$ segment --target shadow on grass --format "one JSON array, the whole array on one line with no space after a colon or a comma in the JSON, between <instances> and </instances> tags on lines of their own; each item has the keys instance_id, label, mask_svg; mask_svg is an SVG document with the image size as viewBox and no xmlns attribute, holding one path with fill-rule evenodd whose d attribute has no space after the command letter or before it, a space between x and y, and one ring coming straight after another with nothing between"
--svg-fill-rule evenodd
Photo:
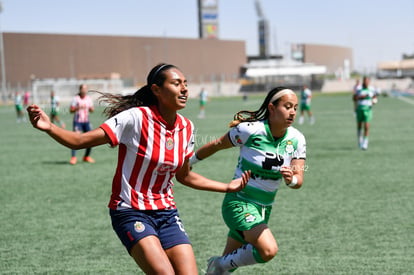
<instances>
[{"instance_id":1,"label":"shadow on grass","mask_svg":"<svg viewBox=\"0 0 414 275\"><path fill-rule=\"evenodd\" d=\"M64 161L43 161L42 164L51 165L70 165L70 162L66 160Z\"/></svg>"}]
</instances>

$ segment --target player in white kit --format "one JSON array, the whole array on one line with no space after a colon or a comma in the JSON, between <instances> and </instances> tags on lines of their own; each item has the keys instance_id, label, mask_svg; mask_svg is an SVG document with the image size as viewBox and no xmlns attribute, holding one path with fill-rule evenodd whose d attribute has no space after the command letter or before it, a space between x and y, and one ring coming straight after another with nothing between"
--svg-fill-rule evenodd
<instances>
[{"instance_id":1,"label":"player in white kit","mask_svg":"<svg viewBox=\"0 0 414 275\"><path fill-rule=\"evenodd\" d=\"M246 111L238 112L230 126L233 127L224 136L201 147L190 161L190 165L206 158L220 150L235 147L240 147L240 153L234 177L237 177L247 170L251 170L251 177L244 189L236 193L226 194L222 206L222 214L229 231L226 245L221 257L216 256L209 259L207 274L228 274L228 271L243 266L270 261L276 254L278 249L276 241L267 224L269 220L273 202L283 180L290 188L297 189L302 186L306 154L306 144L304 136L298 130L291 126L296 116L298 104L297 96L292 90L282 87L277 87L269 92L260 109L254 112Z\"/></svg>"}]
</instances>

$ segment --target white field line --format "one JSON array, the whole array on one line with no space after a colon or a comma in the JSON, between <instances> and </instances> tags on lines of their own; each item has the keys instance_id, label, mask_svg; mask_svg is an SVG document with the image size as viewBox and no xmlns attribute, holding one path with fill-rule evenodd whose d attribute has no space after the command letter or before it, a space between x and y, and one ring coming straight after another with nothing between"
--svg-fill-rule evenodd
<instances>
[{"instance_id":1,"label":"white field line","mask_svg":"<svg viewBox=\"0 0 414 275\"><path fill-rule=\"evenodd\" d=\"M397 97L397 98L410 104L414 105L414 100L406 97L400 96Z\"/></svg>"}]
</instances>

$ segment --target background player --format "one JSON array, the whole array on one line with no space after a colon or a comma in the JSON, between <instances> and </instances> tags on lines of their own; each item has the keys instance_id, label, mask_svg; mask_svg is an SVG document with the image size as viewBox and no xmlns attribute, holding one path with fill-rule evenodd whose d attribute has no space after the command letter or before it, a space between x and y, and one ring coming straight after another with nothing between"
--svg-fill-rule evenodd
<instances>
[{"instance_id":1,"label":"background player","mask_svg":"<svg viewBox=\"0 0 414 275\"><path fill-rule=\"evenodd\" d=\"M365 76L363 79L362 84L356 92L354 97L357 104L356 113L357 125L357 129L358 143L360 148L364 150L368 149L369 139L368 141L369 133L370 123L372 119L372 107L377 101L377 97L375 89L369 85L370 81L369 77ZM364 132L362 135L362 127L364 127Z\"/></svg>"},{"instance_id":2,"label":"background player","mask_svg":"<svg viewBox=\"0 0 414 275\"><path fill-rule=\"evenodd\" d=\"M200 92L199 96L200 110L198 117L199 118L205 118L205 106L207 105L208 99L208 94L207 90L203 87Z\"/></svg>"},{"instance_id":3,"label":"background player","mask_svg":"<svg viewBox=\"0 0 414 275\"><path fill-rule=\"evenodd\" d=\"M26 119L23 112L23 102L21 94L19 92L15 92L15 95L14 100L16 113L17 117L16 122L18 123L27 121L26 120Z\"/></svg>"},{"instance_id":4,"label":"background player","mask_svg":"<svg viewBox=\"0 0 414 275\"><path fill-rule=\"evenodd\" d=\"M308 115L310 124L312 125L316 122L315 121L314 117L311 111L311 105L312 91L305 85L304 85L302 90L301 91L301 98L300 111L299 124L303 124L304 122L304 112L306 111Z\"/></svg>"},{"instance_id":5,"label":"background player","mask_svg":"<svg viewBox=\"0 0 414 275\"><path fill-rule=\"evenodd\" d=\"M87 95L88 89L87 85L81 84L79 87L79 94L73 98L70 108L70 112L74 113L73 124L73 131L80 133L81 132L87 132L91 130L91 125L89 119L89 113L94 111L93 100ZM85 149L85 154L83 158L83 161L91 163L95 162L93 158L90 157L91 152L91 148L89 147ZM73 166L77 163L76 150L72 150L72 156L70 162Z\"/></svg>"},{"instance_id":6,"label":"background player","mask_svg":"<svg viewBox=\"0 0 414 275\"><path fill-rule=\"evenodd\" d=\"M61 126L59 127L65 128L65 123L60 119L59 114L60 104L59 97L55 95L55 93L52 89L51 94L51 109L50 118L52 123L55 123L55 121Z\"/></svg>"}]
</instances>

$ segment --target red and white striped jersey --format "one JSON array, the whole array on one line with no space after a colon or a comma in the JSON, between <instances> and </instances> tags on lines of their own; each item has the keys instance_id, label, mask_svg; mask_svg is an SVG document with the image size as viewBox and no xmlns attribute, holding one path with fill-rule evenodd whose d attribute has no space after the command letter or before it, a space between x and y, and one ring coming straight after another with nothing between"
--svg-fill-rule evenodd
<instances>
[{"instance_id":1,"label":"red and white striped jersey","mask_svg":"<svg viewBox=\"0 0 414 275\"><path fill-rule=\"evenodd\" d=\"M80 123L84 123L89 122L89 109L93 107L93 102L91 98L87 95L85 95L83 99L78 95L72 99L71 107L76 107L80 108L75 112L74 118L74 122Z\"/></svg>"},{"instance_id":2,"label":"red and white striped jersey","mask_svg":"<svg viewBox=\"0 0 414 275\"><path fill-rule=\"evenodd\" d=\"M111 198L108 206L114 210L128 208L144 210L175 209L175 203L173 199L172 180L177 170L182 167L184 161L192 156L194 147L194 124L179 113L174 126L168 125L160 115L155 106L147 107L141 106L124 111L109 119L100 126L110 138L112 146L119 145L118 164L113 180Z\"/></svg>"}]
</instances>

